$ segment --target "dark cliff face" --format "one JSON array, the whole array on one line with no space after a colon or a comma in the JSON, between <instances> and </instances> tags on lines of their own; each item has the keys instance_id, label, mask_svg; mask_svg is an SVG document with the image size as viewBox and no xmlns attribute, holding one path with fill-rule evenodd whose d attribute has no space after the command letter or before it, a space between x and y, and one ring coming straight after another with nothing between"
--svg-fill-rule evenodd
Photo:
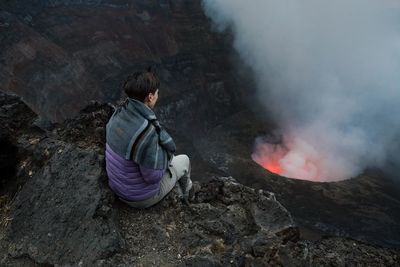
<instances>
[{"instance_id":1,"label":"dark cliff face","mask_svg":"<svg viewBox=\"0 0 400 267\"><path fill-rule=\"evenodd\" d=\"M229 38L213 33L209 22L203 13L200 1L116 1L7 1L0 4L3 10L0 14L1 31L0 50L0 82L2 90L14 92L23 97L24 101L35 111L45 117L54 121L61 121L75 114L92 99L113 102L121 96L121 83L131 71L142 69L151 64L156 65L162 81L158 108L160 116L168 126L179 128L191 133L201 132L238 109L241 89L245 84L237 75L230 62L231 47Z\"/></svg>"}]
</instances>

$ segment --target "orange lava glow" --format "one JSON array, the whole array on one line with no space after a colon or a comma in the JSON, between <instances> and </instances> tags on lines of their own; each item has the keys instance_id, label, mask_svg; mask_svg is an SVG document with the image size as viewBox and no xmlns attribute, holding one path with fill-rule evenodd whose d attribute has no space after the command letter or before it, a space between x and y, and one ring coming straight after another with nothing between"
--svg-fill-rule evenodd
<instances>
[{"instance_id":1,"label":"orange lava glow","mask_svg":"<svg viewBox=\"0 0 400 267\"><path fill-rule=\"evenodd\" d=\"M282 173L282 169L281 165L277 162L267 162L269 163L265 163L261 166L269 171L276 174L280 174Z\"/></svg>"},{"instance_id":2,"label":"orange lava glow","mask_svg":"<svg viewBox=\"0 0 400 267\"><path fill-rule=\"evenodd\" d=\"M286 138L284 144L272 144L258 140L252 155L252 159L270 172L283 176L291 178L314 181L321 181L321 160L319 155L313 147L299 138Z\"/></svg>"}]
</instances>

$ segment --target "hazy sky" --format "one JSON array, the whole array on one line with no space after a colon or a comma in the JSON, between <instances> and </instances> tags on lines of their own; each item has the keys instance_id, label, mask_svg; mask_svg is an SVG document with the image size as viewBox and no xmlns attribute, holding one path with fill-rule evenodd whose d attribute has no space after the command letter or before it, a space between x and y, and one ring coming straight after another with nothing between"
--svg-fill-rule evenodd
<instances>
[{"instance_id":1,"label":"hazy sky","mask_svg":"<svg viewBox=\"0 0 400 267\"><path fill-rule=\"evenodd\" d=\"M272 113L279 122L291 149L300 157L310 153L318 159L324 181L347 178L356 175L367 166L382 166L386 156L386 151L400 131L400 15L394 1L368 0L248 0L204 0L203 5L207 15L212 18L219 30L231 29L235 36L234 47L239 51L244 63L252 68L258 83L259 93L267 111Z\"/></svg>"}]
</instances>

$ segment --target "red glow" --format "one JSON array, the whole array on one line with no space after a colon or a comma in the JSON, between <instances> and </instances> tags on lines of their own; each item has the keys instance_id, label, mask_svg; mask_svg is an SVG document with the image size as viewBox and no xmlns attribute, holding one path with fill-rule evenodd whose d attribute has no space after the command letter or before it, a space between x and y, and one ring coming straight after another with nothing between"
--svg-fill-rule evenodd
<instances>
[{"instance_id":1,"label":"red glow","mask_svg":"<svg viewBox=\"0 0 400 267\"><path fill-rule=\"evenodd\" d=\"M321 160L319 155L313 147L299 138L290 138L286 137L283 143L279 144L272 144L261 140L257 140L255 148L252 155L252 159L266 169L271 172L282 176L299 179L315 181L321 181Z\"/></svg>"},{"instance_id":2,"label":"red glow","mask_svg":"<svg viewBox=\"0 0 400 267\"><path fill-rule=\"evenodd\" d=\"M281 174L282 172L282 168L278 162L269 162L262 165L262 166L269 171L276 174Z\"/></svg>"}]
</instances>

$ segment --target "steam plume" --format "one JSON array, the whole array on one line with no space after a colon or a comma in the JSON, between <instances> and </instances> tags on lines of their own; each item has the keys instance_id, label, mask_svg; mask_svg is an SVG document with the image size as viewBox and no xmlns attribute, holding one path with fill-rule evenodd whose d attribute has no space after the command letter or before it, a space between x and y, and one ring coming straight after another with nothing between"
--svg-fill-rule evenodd
<instances>
[{"instance_id":1,"label":"steam plume","mask_svg":"<svg viewBox=\"0 0 400 267\"><path fill-rule=\"evenodd\" d=\"M231 29L235 37L234 46L239 52L244 62L252 68L257 80L260 99L265 105L267 111L272 113L278 121L283 132L283 144L271 144L259 140L253 158L259 163L266 155L277 150L283 155L280 159L283 175L304 179L327 181L346 179L356 175L369 166L382 167L387 159L387 151L400 133L400 40L399 32L400 18L396 1L383 0L333 0L329 1L313 0L203 0L203 5L207 15L212 19L219 30Z\"/></svg>"}]
</instances>

